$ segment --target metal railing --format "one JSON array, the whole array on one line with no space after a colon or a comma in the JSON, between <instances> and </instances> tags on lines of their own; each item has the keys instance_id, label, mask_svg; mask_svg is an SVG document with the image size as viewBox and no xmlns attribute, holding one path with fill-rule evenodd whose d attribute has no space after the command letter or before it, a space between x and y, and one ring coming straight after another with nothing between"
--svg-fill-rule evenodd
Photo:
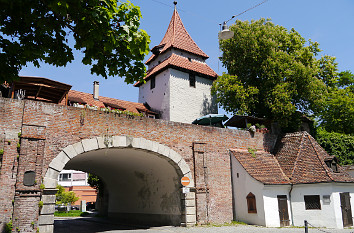
<instances>
[{"instance_id":1,"label":"metal railing","mask_svg":"<svg viewBox=\"0 0 354 233\"><path fill-rule=\"evenodd\" d=\"M307 220L304 220L305 233L308 233L309 226L315 229L316 230L321 231L319 232L330 233L332 232L328 231L322 229L318 227L316 227L308 222ZM354 233L354 232L350 232L350 233Z\"/></svg>"}]
</instances>

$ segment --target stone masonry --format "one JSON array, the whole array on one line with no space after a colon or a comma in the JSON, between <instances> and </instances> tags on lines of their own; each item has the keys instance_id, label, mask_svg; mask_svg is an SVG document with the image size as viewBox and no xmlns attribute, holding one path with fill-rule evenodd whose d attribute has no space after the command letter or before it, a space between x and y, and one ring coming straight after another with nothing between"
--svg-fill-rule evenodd
<instances>
[{"instance_id":1,"label":"stone masonry","mask_svg":"<svg viewBox=\"0 0 354 233\"><path fill-rule=\"evenodd\" d=\"M40 232L52 232L54 205L55 183L50 183L57 175L71 157L86 151L100 149L104 135L110 134L113 139L112 146L121 146L118 140L126 140L126 146L148 150L155 150L157 154L161 154L176 164L176 168L182 176L187 171L192 180L193 192L182 198L182 202L185 206L184 213L198 223L202 224L209 222L221 223L231 221L233 217L232 208L232 196L229 148L240 149L254 148L268 151L273 148L276 139L275 135L256 133L252 135L247 131L209 127L158 120L142 117L130 116L33 101L27 100L22 101L0 98L0 147L4 152L0 159L0 231L4 230L6 224L12 221L14 226L13 231L28 232L36 232L38 227ZM34 185L24 185L27 181L26 174L34 174ZM182 156L177 165L173 156ZM194 223L186 219L185 223ZM44 179L45 189L42 184Z\"/></svg>"}]
</instances>

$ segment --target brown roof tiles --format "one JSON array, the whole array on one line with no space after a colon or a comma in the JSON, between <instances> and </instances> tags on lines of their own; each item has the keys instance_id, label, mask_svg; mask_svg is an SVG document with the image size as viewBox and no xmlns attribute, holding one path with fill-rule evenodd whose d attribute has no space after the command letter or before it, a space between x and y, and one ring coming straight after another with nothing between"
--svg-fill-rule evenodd
<instances>
[{"instance_id":1,"label":"brown roof tiles","mask_svg":"<svg viewBox=\"0 0 354 233\"><path fill-rule=\"evenodd\" d=\"M159 45L154 47L160 47L160 53L164 52L171 47L186 51L187 52L201 56L205 58L209 58L197 45L193 40L186 30L178 13L176 9L175 9L173 14L169 25L165 35ZM154 54L145 62L148 64L158 56Z\"/></svg>"},{"instance_id":2,"label":"brown roof tiles","mask_svg":"<svg viewBox=\"0 0 354 233\"><path fill-rule=\"evenodd\" d=\"M257 152L254 158L248 151L230 150L240 163L253 178L265 184L294 184L311 183L334 182L354 182L354 179L338 165L338 172L334 171L326 165L325 160L329 159L333 159L333 156L328 155L320 145L315 140L311 135L306 132L296 132L298 133L285 134L277 143L275 149L274 156L265 152Z\"/></svg>"},{"instance_id":3,"label":"brown roof tiles","mask_svg":"<svg viewBox=\"0 0 354 233\"><path fill-rule=\"evenodd\" d=\"M272 154L268 153L264 151L259 152L255 152L254 156L246 150L237 150L233 149L235 150L231 150L232 153L239 162L248 173L255 179L265 184L289 184L289 179L283 172L279 164Z\"/></svg>"},{"instance_id":4,"label":"brown roof tiles","mask_svg":"<svg viewBox=\"0 0 354 233\"><path fill-rule=\"evenodd\" d=\"M92 94L77 91L73 90L70 90L68 94L68 100L69 100L80 103L98 107L99 108L103 108L107 106L109 106L113 108L119 108L135 113L145 112L148 113L156 114L156 113L148 109L144 104L140 103L133 102L116 99L107 97L100 96L98 100L94 99ZM63 101L62 104L64 104Z\"/></svg>"},{"instance_id":5,"label":"brown roof tiles","mask_svg":"<svg viewBox=\"0 0 354 233\"><path fill-rule=\"evenodd\" d=\"M212 79L216 79L218 75L205 63L193 60L189 60L188 58L175 54L172 54L171 56L166 59L156 66L148 70L146 75L145 80L149 80L152 76L156 75L166 69L170 67L172 67L178 69L192 71L197 73L202 76L207 76L207 77ZM139 86L142 84L138 82L133 86Z\"/></svg>"}]
</instances>

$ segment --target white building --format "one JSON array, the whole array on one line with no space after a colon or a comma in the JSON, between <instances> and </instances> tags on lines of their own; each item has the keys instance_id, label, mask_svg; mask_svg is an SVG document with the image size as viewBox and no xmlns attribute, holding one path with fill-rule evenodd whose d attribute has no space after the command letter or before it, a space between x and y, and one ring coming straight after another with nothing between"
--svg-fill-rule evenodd
<instances>
[{"instance_id":1,"label":"white building","mask_svg":"<svg viewBox=\"0 0 354 233\"><path fill-rule=\"evenodd\" d=\"M88 174L84 172L80 171L72 170L64 170L59 174L58 179L58 184L64 187L79 186L87 186L89 185L87 181L88 179Z\"/></svg>"},{"instance_id":2,"label":"white building","mask_svg":"<svg viewBox=\"0 0 354 233\"><path fill-rule=\"evenodd\" d=\"M202 116L213 113L218 113L217 105L211 93L211 88L212 82L217 78L217 74L204 62L208 57L197 45L190 36L186 30L175 7L174 12L166 33L160 44L156 46L151 50L153 54L147 61L148 69L145 79L146 83L136 83L135 86L139 87L139 103L147 103L151 108L151 110L159 112L161 119L172 121L187 123L192 123L192 121Z\"/></svg>"},{"instance_id":3,"label":"white building","mask_svg":"<svg viewBox=\"0 0 354 233\"><path fill-rule=\"evenodd\" d=\"M353 225L352 212L354 201L349 200L354 196L354 179L340 167L336 163L336 158L328 155L308 133L304 132L285 135L277 144L273 155L262 150L254 153L244 150L231 150L232 177L235 219L243 222L271 227L290 226L304 226L304 220L317 227L340 228Z\"/></svg>"}]
</instances>

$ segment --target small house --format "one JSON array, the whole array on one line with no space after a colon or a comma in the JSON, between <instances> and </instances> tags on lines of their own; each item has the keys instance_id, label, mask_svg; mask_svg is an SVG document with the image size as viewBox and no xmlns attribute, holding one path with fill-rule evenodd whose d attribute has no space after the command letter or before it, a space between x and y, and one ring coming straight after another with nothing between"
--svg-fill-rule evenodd
<instances>
[{"instance_id":1,"label":"small house","mask_svg":"<svg viewBox=\"0 0 354 233\"><path fill-rule=\"evenodd\" d=\"M336 158L327 154L320 146L311 135L306 132L298 132L284 135L276 144L273 153L253 149L243 150L238 149L230 150L232 172L234 215L235 219L243 222L270 227L295 226L304 226L304 220L317 227L341 228L353 225L352 212L354 201L350 201L354 195L354 180L337 162Z\"/></svg>"}]
</instances>

